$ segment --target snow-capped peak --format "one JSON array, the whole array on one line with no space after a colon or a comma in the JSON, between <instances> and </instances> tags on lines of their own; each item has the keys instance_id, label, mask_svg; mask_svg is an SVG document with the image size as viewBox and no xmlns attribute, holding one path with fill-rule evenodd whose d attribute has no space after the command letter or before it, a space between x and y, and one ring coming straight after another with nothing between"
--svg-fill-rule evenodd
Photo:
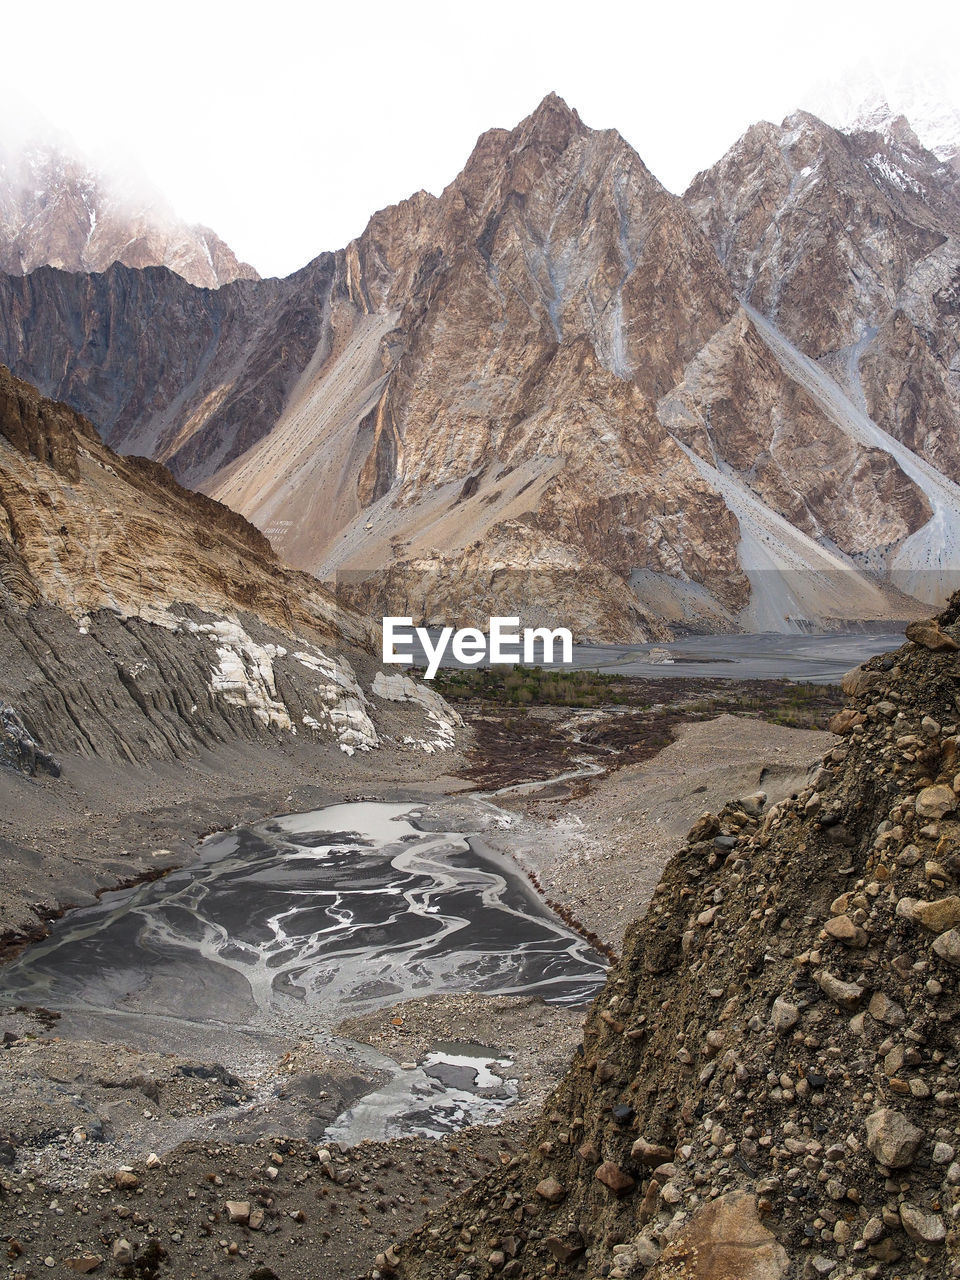
<instances>
[{"instance_id":1,"label":"snow-capped peak","mask_svg":"<svg viewBox=\"0 0 960 1280\"><path fill-rule=\"evenodd\" d=\"M847 132L870 129L889 134L900 117L905 117L921 145L947 163L960 157L960 86L955 75L940 67L877 67L865 65L853 71L841 81L821 82L813 87L805 97L808 108L828 123Z\"/></svg>"}]
</instances>

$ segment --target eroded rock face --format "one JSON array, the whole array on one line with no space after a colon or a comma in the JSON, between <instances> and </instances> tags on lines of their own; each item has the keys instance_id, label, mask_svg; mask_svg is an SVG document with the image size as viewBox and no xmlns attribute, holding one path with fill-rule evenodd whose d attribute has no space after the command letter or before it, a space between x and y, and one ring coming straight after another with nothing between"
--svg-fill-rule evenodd
<instances>
[{"instance_id":1,"label":"eroded rock face","mask_svg":"<svg viewBox=\"0 0 960 1280\"><path fill-rule=\"evenodd\" d=\"M19 714L12 708L0 701L0 764L11 767L31 776L41 773L47 773L55 777L60 775L60 767L54 757L42 750L26 728Z\"/></svg>"},{"instance_id":2,"label":"eroded rock face","mask_svg":"<svg viewBox=\"0 0 960 1280\"><path fill-rule=\"evenodd\" d=\"M237 281L216 290L196 288L163 267L134 270L117 263L99 274L87 275L40 267L24 277L0 275L0 360L52 399L64 401L95 422L108 444L124 454L145 454L172 466L180 478L193 484L233 460L271 428L315 349L322 331L322 289L330 277L332 258L329 254L285 281Z\"/></svg>"},{"instance_id":3,"label":"eroded rock face","mask_svg":"<svg viewBox=\"0 0 960 1280\"><path fill-rule=\"evenodd\" d=\"M308 625L325 627L327 636L337 633L337 605L305 576L292 575L290 581L265 537L234 512L208 498L180 488L164 468L143 458L121 459L102 443L91 423L64 405L51 402L0 366L0 476L0 533L46 601L79 616L89 610L105 607L140 616L151 609L159 613L174 599L204 607L243 608L255 603L265 621L276 622L299 617ZM344 613L342 618L358 640L371 634L366 625Z\"/></svg>"},{"instance_id":4,"label":"eroded rock face","mask_svg":"<svg viewBox=\"0 0 960 1280\"><path fill-rule=\"evenodd\" d=\"M16 275L29 273L43 265L74 272L101 272L117 261L131 267L166 266L194 285L211 288L239 278L257 279L255 268L238 260L231 250L210 228L186 225L176 219L156 193L133 194L52 144L37 144L18 152L0 146L0 270Z\"/></svg>"},{"instance_id":5,"label":"eroded rock face","mask_svg":"<svg viewBox=\"0 0 960 1280\"><path fill-rule=\"evenodd\" d=\"M180 759L232 738L273 739L298 734L349 754L379 747L384 724L401 749L441 751L453 748L460 721L439 696L407 679L396 696L374 696L376 631L366 619L339 604L312 577L282 566L265 537L234 512L205 496L182 489L162 466L141 458L121 458L102 443L92 425L65 405L53 403L0 366L0 762L28 771L59 772L51 751L123 762Z\"/></svg>"},{"instance_id":6,"label":"eroded rock face","mask_svg":"<svg viewBox=\"0 0 960 1280\"><path fill-rule=\"evenodd\" d=\"M960 204L956 171L922 147L904 119L879 120L847 135L800 111L777 126L767 123L753 126L717 164L696 178L683 197L729 270L735 289L808 355L822 362L864 407L878 425L957 480L960 476L960 395L952 372L960 339L956 302L960 265Z\"/></svg>"}]
</instances>

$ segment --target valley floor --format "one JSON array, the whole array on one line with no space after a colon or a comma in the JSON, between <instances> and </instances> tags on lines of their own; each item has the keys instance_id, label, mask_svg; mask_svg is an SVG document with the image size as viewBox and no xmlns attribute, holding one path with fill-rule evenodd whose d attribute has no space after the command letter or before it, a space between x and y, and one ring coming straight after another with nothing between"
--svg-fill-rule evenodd
<instances>
[{"instance_id":1,"label":"valley floor","mask_svg":"<svg viewBox=\"0 0 960 1280\"><path fill-rule=\"evenodd\" d=\"M147 1028L132 1028L122 1044L111 1042L116 1028L52 1011L7 1009L0 1017L3 1068L0 1095L0 1226L13 1276L34 1277L50 1266L138 1276L358 1276L369 1272L380 1254L419 1225L428 1211L495 1165L513 1160L530 1121L563 1072L579 1038L582 1011L547 1006L537 999L465 995L415 1000L343 1023L336 1031L397 1061L416 1060L438 1038L478 1042L511 1057L520 1095L499 1125L465 1129L441 1141L413 1138L340 1150L322 1143L325 1124L379 1081L356 1056L294 1035L226 1036L200 1029L176 1054L158 1053ZM616 952L626 924L642 912L667 859L701 812L762 788L771 801L793 790L833 739L831 734L722 713L690 692L683 716L675 706L595 709L460 707L472 729L464 756L404 756L406 776L385 776L397 756L374 752L354 760L249 748L161 770L103 770L87 762L67 761L59 783L0 774L5 868L1 919L19 929L31 901L54 907L89 901L98 889L190 862L199 834L278 812L306 811L343 798L421 799L479 790L500 815L491 841L513 855L562 912ZM540 743L538 789L523 790L520 760L501 747L524 732ZM45 851L24 867L18 860L23 846ZM125 1241L134 1248L136 1262L127 1266Z\"/></svg>"}]
</instances>

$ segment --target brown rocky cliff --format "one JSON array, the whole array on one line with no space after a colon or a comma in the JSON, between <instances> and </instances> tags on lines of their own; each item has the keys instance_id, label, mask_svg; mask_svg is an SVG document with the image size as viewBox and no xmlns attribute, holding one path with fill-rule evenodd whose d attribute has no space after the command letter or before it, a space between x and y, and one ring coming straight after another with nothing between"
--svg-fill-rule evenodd
<instances>
[{"instance_id":1,"label":"brown rocky cliff","mask_svg":"<svg viewBox=\"0 0 960 1280\"><path fill-rule=\"evenodd\" d=\"M889 454L864 447L824 415L753 331L713 250L680 201L667 194L617 132L591 130L553 95L513 131L494 130L480 139L463 172L430 209L423 261L429 263L429 288L406 300L398 322L400 357L364 424L373 437L358 477L358 506L376 508L369 521L393 524L395 542L427 523L423 499L444 486L468 488L472 506L460 505L467 537L496 545L505 567L524 571L530 564L527 524L556 539L556 561L599 562L627 578L637 568L703 585L734 614L750 592L732 557L742 532L717 492L703 505L698 497L714 483L677 451L673 437L687 444L694 419L701 427L701 455L709 468L733 469L745 489L808 536L811 569L830 570L817 549L824 536L851 556L897 546L931 517L930 505ZM497 520L496 500L508 489L495 480L508 469L560 457L560 473L527 494L526 509L509 506L510 524ZM422 571L438 551L452 573L458 547L436 530L429 542L413 533L408 553L378 575L388 591ZM579 360L585 347L599 367L589 378L566 379L556 371ZM297 556L308 562L337 547L297 534ZM684 423L658 413L659 401L683 402ZM253 513L245 494L229 485L213 491ZM346 567L368 567L377 557L369 552ZM877 604L855 585L865 614ZM250 471L269 465L265 449ZM411 582L403 593L407 602L417 594ZM486 523L476 510L488 502Z\"/></svg>"},{"instance_id":2,"label":"brown rocky cliff","mask_svg":"<svg viewBox=\"0 0 960 1280\"><path fill-rule=\"evenodd\" d=\"M107 606L126 614L161 612L175 602L222 610L241 608L282 629L332 639L343 625L353 642L364 642L372 634L363 622L337 607L318 582L281 565L266 538L239 515L208 497L183 489L160 464L141 458L120 458L101 442L92 424L65 405L51 402L0 365L0 541L8 544L7 559L15 560L48 602L76 614Z\"/></svg>"},{"instance_id":3,"label":"brown rocky cliff","mask_svg":"<svg viewBox=\"0 0 960 1280\"><path fill-rule=\"evenodd\" d=\"M687 368L684 380L668 398L669 410L660 416L675 429L677 436L709 463L720 457L772 509L815 540L825 530L840 549L855 558L873 549L892 546L919 529L931 518L931 508L921 489L906 476L894 458L879 449L864 449L828 417L806 389L783 370L749 317L741 311L735 320L722 329Z\"/></svg>"},{"instance_id":4,"label":"brown rocky cliff","mask_svg":"<svg viewBox=\"0 0 960 1280\"><path fill-rule=\"evenodd\" d=\"M8 370L0 365L0 434L15 448L45 464L70 480L79 479L78 440L83 439L92 441L98 439L92 426L67 406L45 400L29 385L12 377Z\"/></svg>"}]
</instances>

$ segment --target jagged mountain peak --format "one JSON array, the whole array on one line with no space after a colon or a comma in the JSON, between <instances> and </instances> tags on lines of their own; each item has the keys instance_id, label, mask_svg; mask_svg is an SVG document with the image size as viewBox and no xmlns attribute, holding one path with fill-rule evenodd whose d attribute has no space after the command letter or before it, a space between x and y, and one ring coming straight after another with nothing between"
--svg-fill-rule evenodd
<instances>
[{"instance_id":1,"label":"jagged mountain peak","mask_svg":"<svg viewBox=\"0 0 960 1280\"><path fill-rule=\"evenodd\" d=\"M848 133L873 130L884 131L891 123L906 119L921 146L955 169L960 163L960 104L957 100L955 79L945 67L934 64L923 66L901 62L893 66L877 67L866 64L850 71L840 83L821 83L811 88L805 96L808 105L832 125Z\"/></svg>"},{"instance_id":2,"label":"jagged mountain peak","mask_svg":"<svg viewBox=\"0 0 960 1280\"><path fill-rule=\"evenodd\" d=\"M673 624L781 630L819 620L911 614L890 575L937 570L937 519L957 506L951 484L918 463L913 388L904 386L896 430L884 438L867 418L890 364L854 377L861 341L879 321L891 321L875 351L913 350L933 281L906 318L891 311L898 292L944 240L893 161L873 139L844 136L809 111L757 125L680 200L665 190L618 131L591 129L553 93L513 129L483 133L462 171L437 198L422 192L374 215L361 237L288 280L219 291L203 303L123 276L78 291L44 275L0 289L0 352L49 391L87 406L125 448L140 439L179 476L254 520L288 561L341 583L347 597L375 610L469 620L503 610L495 595L506 568L518 606L548 599L581 635L635 638ZM925 457L955 474L948 387L942 425L926 431ZM132 365L125 335L147 324L157 342ZM607 576L588 600L569 571L598 566ZM194 324L219 335L215 352L188 344L182 334ZM108 346L112 381L86 366L98 343ZM82 350L61 316L78 309L84 317ZM166 356L172 343L191 354L177 379Z\"/></svg>"},{"instance_id":3,"label":"jagged mountain peak","mask_svg":"<svg viewBox=\"0 0 960 1280\"><path fill-rule=\"evenodd\" d=\"M904 114L894 111L887 102L883 100L867 108L859 114L852 127L852 132L874 132L912 149L919 150L923 146L913 126Z\"/></svg>"},{"instance_id":4,"label":"jagged mountain peak","mask_svg":"<svg viewBox=\"0 0 960 1280\"><path fill-rule=\"evenodd\" d=\"M565 100L556 93L552 91L545 96L532 113L519 123L511 133L513 137L528 138L562 147L567 145L572 137L589 132L575 108L570 107Z\"/></svg>"}]
</instances>

